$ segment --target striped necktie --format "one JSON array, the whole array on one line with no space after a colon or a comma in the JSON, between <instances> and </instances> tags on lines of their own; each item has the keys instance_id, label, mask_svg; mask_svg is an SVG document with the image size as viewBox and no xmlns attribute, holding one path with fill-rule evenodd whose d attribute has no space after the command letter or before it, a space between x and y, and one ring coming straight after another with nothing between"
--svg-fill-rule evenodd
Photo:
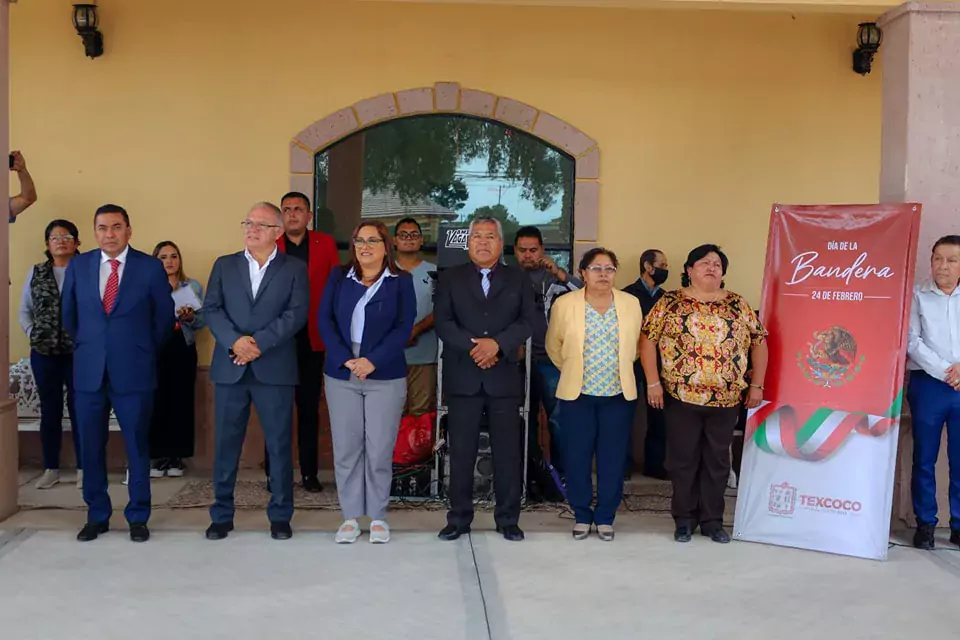
<instances>
[{"instance_id":1,"label":"striped necktie","mask_svg":"<svg viewBox=\"0 0 960 640\"><path fill-rule=\"evenodd\" d=\"M108 314L111 312L115 304L119 287L119 276L118 272L120 264L120 260L112 259L109 262L111 266L111 272L107 281L102 301L104 310Z\"/></svg>"},{"instance_id":2,"label":"striped necktie","mask_svg":"<svg viewBox=\"0 0 960 640\"><path fill-rule=\"evenodd\" d=\"M480 270L482 277L481 284L484 295L486 297L488 296L490 288L490 282L489 275L492 269L486 268Z\"/></svg>"}]
</instances>

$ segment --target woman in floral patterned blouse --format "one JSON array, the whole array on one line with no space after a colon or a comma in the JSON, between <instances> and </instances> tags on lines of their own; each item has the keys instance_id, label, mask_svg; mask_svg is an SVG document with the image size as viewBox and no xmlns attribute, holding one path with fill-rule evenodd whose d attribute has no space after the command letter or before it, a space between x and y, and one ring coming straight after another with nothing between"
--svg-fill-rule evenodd
<instances>
[{"instance_id":1,"label":"woman in floral patterned blouse","mask_svg":"<svg viewBox=\"0 0 960 640\"><path fill-rule=\"evenodd\" d=\"M665 408L667 428L667 469L673 485L672 510L676 525L675 540L688 543L698 525L702 534L721 544L729 542L729 534L723 529L724 493L729 471L729 449L746 390L746 408L755 408L761 403L767 360L766 333L753 310L744 298L722 288L729 261L717 245L703 245L691 251L685 264L681 289L665 293L645 320L641 341L641 360L647 384L647 401L654 408ZM662 372L657 372L657 351L662 359ZM748 365L752 365L751 383L746 380Z\"/></svg>"}]
</instances>

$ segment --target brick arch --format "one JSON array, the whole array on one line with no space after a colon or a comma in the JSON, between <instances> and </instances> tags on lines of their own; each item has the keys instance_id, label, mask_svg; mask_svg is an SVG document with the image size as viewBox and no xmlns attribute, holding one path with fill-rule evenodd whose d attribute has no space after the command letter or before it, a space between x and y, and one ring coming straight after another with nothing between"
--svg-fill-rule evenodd
<instances>
[{"instance_id":1,"label":"brick arch","mask_svg":"<svg viewBox=\"0 0 960 640\"><path fill-rule=\"evenodd\" d=\"M290 143L290 190L313 194L314 156L339 141L372 125L390 120L425 114L463 114L493 120L528 133L573 156L576 161L574 203L574 255L577 262L583 253L596 245L599 227L600 152L596 142L578 129L554 116L524 103L483 91L465 88L454 82L440 82L433 86L388 93L362 100L315 122L298 133Z\"/></svg>"}]
</instances>

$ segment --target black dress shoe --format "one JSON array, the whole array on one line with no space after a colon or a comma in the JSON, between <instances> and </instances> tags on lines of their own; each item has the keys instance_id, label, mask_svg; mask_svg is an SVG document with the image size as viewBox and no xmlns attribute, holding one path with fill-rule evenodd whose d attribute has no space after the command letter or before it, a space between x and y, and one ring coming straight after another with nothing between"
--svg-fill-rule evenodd
<instances>
[{"instance_id":1,"label":"black dress shoe","mask_svg":"<svg viewBox=\"0 0 960 640\"><path fill-rule=\"evenodd\" d=\"M103 522L101 523L86 523L77 536L77 540L81 542L88 542L97 539L100 534L103 534L109 531L109 522Z\"/></svg>"},{"instance_id":2,"label":"black dress shoe","mask_svg":"<svg viewBox=\"0 0 960 640\"><path fill-rule=\"evenodd\" d=\"M913 543L917 549L926 550L931 550L935 549L935 529L933 526L917 524L918 526L914 536ZM954 541L952 535L950 541Z\"/></svg>"},{"instance_id":3,"label":"black dress shoe","mask_svg":"<svg viewBox=\"0 0 960 640\"><path fill-rule=\"evenodd\" d=\"M728 533L722 527L718 527L711 530L705 531L701 529L702 536L710 537L713 542L724 544L730 543L731 539Z\"/></svg>"},{"instance_id":4,"label":"black dress shoe","mask_svg":"<svg viewBox=\"0 0 960 640\"><path fill-rule=\"evenodd\" d=\"M678 526L675 531L674 536L675 541L683 543L691 542L693 532L691 527L687 526Z\"/></svg>"},{"instance_id":5,"label":"black dress shoe","mask_svg":"<svg viewBox=\"0 0 960 640\"><path fill-rule=\"evenodd\" d=\"M221 540L226 538L230 532L234 530L233 522L225 522L221 523L212 523L206 530L205 535L208 540Z\"/></svg>"},{"instance_id":6,"label":"black dress shoe","mask_svg":"<svg viewBox=\"0 0 960 640\"><path fill-rule=\"evenodd\" d=\"M452 541L456 540L463 535L467 535L471 532L471 528L469 525L457 526L459 525L448 524L438 533L438 538L445 541Z\"/></svg>"},{"instance_id":7,"label":"black dress shoe","mask_svg":"<svg viewBox=\"0 0 960 640\"><path fill-rule=\"evenodd\" d=\"M508 541L524 541L525 535L518 525L509 525L503 526L497 525L496 532L502 534L503 538Z\"/></svg>"},{"instance_id":8,"label":"black dress shoe","mask_svg":"<svg viewBox=\"0 0 960 640\"><path fill-rule=\"evenodd\" d=\"M960 546L960 529L952 529L951 534L949 539L951 543Z\"/></svg>"},{"instance_id":9,"label":"black dress shoe","mask_svg":"<svg viewBox=\"0 0 960 640\"><path fill-rule=\"evenodd\" d=\"M291 538L293 534L291 526L289 522L272 522L270 526L271 532L271 538L275 540L287 540Z\"/></svg>"},{"instance_id":10,"label":"black dress shoe","mask_svg":"<svg viewBox=\"0 0 960 640\"><path fill-rule=\"evenodd\" d=\"M131 541L136 542L145 542L149 540L150 534L148 527L145 523L131 523L129 533Z\"/></svg>"},{"instance_id":11,"label":"black dress shoe","mask_svg":"<svg viewBox=\"0 0 960 640\"><path fill-rule=\"evenodd\" d=\"M302 485L304 490L310 493L319 493L323 491L323 487L317 476L309 476L311 477L304 476L302 479Z\"/></svg>"}]
</instances>

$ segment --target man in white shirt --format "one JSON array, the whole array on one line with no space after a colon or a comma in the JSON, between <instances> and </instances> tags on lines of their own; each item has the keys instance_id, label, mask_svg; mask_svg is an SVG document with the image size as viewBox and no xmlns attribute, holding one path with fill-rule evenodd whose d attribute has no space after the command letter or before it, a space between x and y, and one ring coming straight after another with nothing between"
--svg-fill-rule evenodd
<instances>
[{"instance_id":1,"label":"man in white shirt","mask_svg":"<svg viewBox=\"0 0 960 640\"><path fill-rule=\"evenodd\" d=\"M284 230L281 210L271 203L261 202L253 207L242 222L245 250L218 258L213 268L204 301L205 319L216 341L209 377L215 385L216 410L214 480L215 502L210 511L212 522L205 535L209 540L222 540L233 530L234 494L238 465L252 406L257 408L270 462L270 502L267 509L272 539L285 540L292 536L290 521L294 512L293 493L292 433L294 390L299 380L295 336L307 324L310 296L306 264L279 251L276 242Z\"/></svg>"},{"instance_id":2,"label":"man in white shirt","mask_svg":"<svg viewBox=\"0 0 960 640\"><path fill-rule=\"evenodd\" d=\"M947 424L950 471L949 489L951 542L960 546L960 285L960 234L941 237L935 244L931 259L932 281L917 287L914 294L909 330L908 367L911 371L908 396L912 417L914 444L912 479L913 506L917 522L914 547L930 550L934 548L934 530L938 522L935 474L943 427Z\"/></svg>"}]
</instances>

